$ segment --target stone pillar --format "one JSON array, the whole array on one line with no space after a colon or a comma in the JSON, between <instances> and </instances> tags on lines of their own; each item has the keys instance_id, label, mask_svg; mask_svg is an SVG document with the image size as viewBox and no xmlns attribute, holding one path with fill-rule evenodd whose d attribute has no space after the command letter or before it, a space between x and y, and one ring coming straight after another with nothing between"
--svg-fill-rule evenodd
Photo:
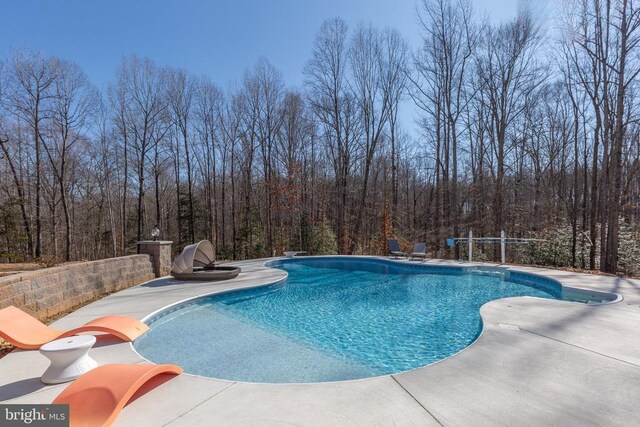
<instances>
[{"instance_id":1,"label":"stone pillar","mask_svg":"<svg viewBox=\"0 0 640 427\"><path fill-rule=\"evenodd\" d=\"M146 254L151 256L154 273L156 278L165 276L170 273L172 265L172 241L156 241L149 240L145 241L141 241L137 242L138 252L140 254Z\"/></svg>"}]
</instances>

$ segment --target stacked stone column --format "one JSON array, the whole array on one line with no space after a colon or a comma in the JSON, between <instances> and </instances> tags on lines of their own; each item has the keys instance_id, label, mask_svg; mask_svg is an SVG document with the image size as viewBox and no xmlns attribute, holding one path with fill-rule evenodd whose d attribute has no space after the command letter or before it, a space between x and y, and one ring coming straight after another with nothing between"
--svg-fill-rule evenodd
<instances>
[{"instance_id":1,"label":"stacked stone column","mask_svg":"<svg viewBox=\"0 0 640 427\"><path fill-rule=\"evenodd\" d=\"M154 273L156 278L165 276L170 273L172 265L172 241L155 241L149 240L147 241L141 241L137 243L138 247L138 253L150 255Z\"/></svg>"}]
</instances>

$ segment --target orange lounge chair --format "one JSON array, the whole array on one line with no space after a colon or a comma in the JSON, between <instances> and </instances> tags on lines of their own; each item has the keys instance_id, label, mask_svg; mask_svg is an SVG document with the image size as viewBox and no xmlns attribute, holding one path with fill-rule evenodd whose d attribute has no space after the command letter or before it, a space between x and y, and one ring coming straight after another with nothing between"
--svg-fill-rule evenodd
<instances>
[{"instance_id":1,"label":"orange lounge chair","mask_svg":"<svg viewBox=\"0 0 640 427\"><path fill-rule=\"evenodd\" d=\"M0 310L0 337L16 347L24 349L38 349L44 344L56 339L70 336L85 332L101 332L111 334L125 341L132 341L149 330L148 326L134 318L123 316L106 316L95 319L82 326L65 332L47 326L25 312L14 306L10 306Z\"/></svg>"},{"instance_id":2,"label":"orange lounge chair","mask_svg":"<svg viewBox=\"0 0 640 427\"><path fill-rule=\"evenodd\" d=\"M161 365L145 364L140 365L128 364L111 364L98 367L84 374L68 386L52 403L57 404L69 404L70 427L86 427L109 426L113 423L123 408L136 398L167 380L167 375L178 375L184 371L179 366L168 364Z\"/></svg>"}]
</instances>

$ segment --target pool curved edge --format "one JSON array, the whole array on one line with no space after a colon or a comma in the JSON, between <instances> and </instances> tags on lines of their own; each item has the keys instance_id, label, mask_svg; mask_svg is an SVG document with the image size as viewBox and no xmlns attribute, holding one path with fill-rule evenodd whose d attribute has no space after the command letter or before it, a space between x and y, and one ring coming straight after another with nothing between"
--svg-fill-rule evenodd
<instances>
[{"instance_id":1,"label":"pool curved edge","mask_svg":"<svg viewBox=\"0 0 640 427\"><path fill-rule=\"evenodd\" d=\"M243 286L218 291L208 292L182 299L155 310L143 317L140 321L146 324L152 321L157 317L161 317L169 314L189 304L198 299L208 297L212 295L234 292L240 290L246 290L255 289L278 284L287 280L288 276L288 272L277 268L283 275L283 277L255 285ZM206 376L185 372L181 373L184 375L212 380L221 381L229 383L235 383L240 382L225 379ZM132 352L146 362L154 364L156 363L138 352L134 345L135 340L127 343ZM254 383L257 384L265 384L263 383ZM211 283L216 285L216 282Z\"/></svg>"},{"instance_id":2,"label":"pool curved edge","mask_svg":"<svg viewBox=\"0 0 640 427\"><path fill-rule=\"evenodd\" d=\"M580 288L566 285L559 280L537 273L523 271L513 267L486 265L482 264L468 265L445 265L413 264L408 260L398 260L377 256L329 255L307 256L296 258L281 257L264 261L262 265L267 268L278 270L284 277L254 285L204 293L183 299L167 305L150 313L141 320L145 323L153 319L160 314L168 314L198 299L243 290L247 290L270 286L285 282L288 277L288 272L272 264L282 262L286 263L300 261L307 259L352 259L357 258L375 262L397 265L423 271L428 269L442 271L453 270L470 274L487 273L502 273L506 279L511 279L514 274L523 277L529 277L544 281L559 289L563 299L558 301L574 303L578 301L564 300L565 296L581 297L585 298L596 297L602 302L587 304L593 306L616 303L622 301L623 297L621 294ZM506 298L500 298L487 303Z\"/></svg>"},{"instance_id":3,"label":"pool curved edge","mask_svg":"<svg viewBox=\"0 0 640 427\"><path fill-rule=\"evenodd\" d=\"M596 297L602 301L600 302L587 304L593 306L607 304L611 304L620 302L624 299L622 294L581 288L567 285L558 279L552 278L542 274L520 270L516 267L506 267L506 270L512 274L514 273L542 279L557 283L561 288L562 295L563 299L560 301L567 302L577 302L570 299L589 299L592 297Z\"/></svg>"},{"instance_id":4,"label":"pool curved edge","mask_svg":"<svg viewBox=\"0 0 640 427\"><path fill-rule=\"evenodd\" d=\"M617 303L623 300L623 295L616 293L586 289L567 285L560 280L542 274L522 270L517 267L499 265L475 264L449 265L437 265L422 263L418 264L406 259L394 259L376 256L332 255L325 255L321 256L306 256L295 258L281 258L265 261L263 265L268 268L273 268L283 271L272 264L283 262L287 263L304 262L305 259L351 259L356 258L374 262L399 266L406 268L424 271L429 270L442 272L453 271L470 274L495 273L503 273L506 280L519 280L523 282L529 282L536 281L535 285L540 285L545 282L561 294L562 300L566 302L581 302L579 301L571 301L571 299L587 300L591 298L600 300L601 302L593 302L588 305L597 305Z\"/></svg>"},{"instance_id":5,"label":"pool curved edge","mask_svg":"<svg viewBox=\"0 0 640 427\"><path fill-rule=\"evenodd\" d=\"M593 307L621 302L623 298L622 294L580 288L566 285L559 280L542 274L519 270L518 268L496 265L473 264L469 265L453 265L413 264L408 260L398 260L377 256L325 255L327 256L308 256L297 258L301 260L312 258L344 258L348 259L359 258L377 262L408 266L419 269L438 269L442 271L452 269L466 273L493 272L503 273L507 279L513 274L527 276L546 281L560 288L561 296L570 295L587 298L597 296L603 302L585 304L581 302L568 300L544 300L557 304L580 304ZM384 377L389 377L429 368L434 365L447 361L475 346L485 333L487 326L485 308L493 304L511 299L517 300L528 299L541 300L541 298L526 296L519 296L494 299L484 304L479 308L481 327L475 339L462 349L446 357L428 364L407 370L382 375L335 381L320 381L308 383L267 383L231 380L184 372L185 375L231 383L238 383L262 385L293 385L343 383L372 380ZM281 257L267 260L262 263L263 267L279 271L283 277L258 284L204 293L183 299L167 305L150 313L141 320L146 323L153 320L160 315L164 316L189 304L198 299L216 295L271 286L286 282L289 272L271 265L281 261L290 262L296 258ZM139 353L134 346L134 342L130 342L129 346L134 353L144 360L150 363L155 363Z\"/></svg>"},{"instance_id":6,"label":"pool curved edge","mask_svg":"<svg viewBox=\"0 0 640 427\"><path fill-rule=\"evenodd\" d=\"M163 317L159 314L166 315L180 309L198 299L205 298L215 295L219 295L244 290L258 289L264 287L272 286L286 282L288 275L286 271L278 269L285 275L283 277L263 283L244 287L239 287L205 293L183 299L167 305L150 313L140 320L145 323L155 320L156 317Z\"/></svg>"}]
</instances>

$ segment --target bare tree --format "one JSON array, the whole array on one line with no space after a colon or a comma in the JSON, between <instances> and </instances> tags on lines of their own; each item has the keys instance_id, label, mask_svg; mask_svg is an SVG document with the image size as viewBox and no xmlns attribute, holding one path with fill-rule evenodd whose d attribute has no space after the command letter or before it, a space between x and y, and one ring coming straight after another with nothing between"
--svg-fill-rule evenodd
<instances>
[{"instance_id":1,"label":"bare tree","mask_svg":"<svg viewBox=\"0 0 640 427\"><path fill-rule=\"evenodd\" d=\"M220 230L218 226L218 207L215 201L217 197L218 185L217 163L219 158L217 154L223 151L221 141L221 131L220 116L223 100L222 92L210 81L204 79L199 81L196 88L195 103L196 107L195 116L196 123L195 127L200 139L200 150L196 157L203 179L204 192L206 203L206 214L208 230L208 237L213 243L216 249L218 246L218 238ZM222 185L224 186L224 176Z\"/></svg>"},{"instance_id":2,"label":"bare tree","mask_svg":"<svg viewBox=\"0 0 640 427\"><path fill-rule=\"evenodd\" d=\"M174 135L180 138L180 142L176 141L176 145L182 144L182 154L184 157L187 180L187 209L188 231L188 243L195 243L195 222L193 192L194 180L192 174L193 170L192 165L192 148L190 143L191 113L193 101L194 83L184 70L170 70L167 72L168 98L169 111L171 115L171 122L175 129ZM178 208L180 212L180 200L178 200ZM179 167L176 173L180 173ZM178 188L178 198L180 194Z\"/></svg>"},{"instance_id":3,"label":"bare tree","mask_svg":"<svg viewBox=\"0 0 640 427\"><path fill-rule=\"evenodd\" d=\"M122 149L122 162L116 162L116 170L120 176L121 187L117 190L119 194L119 211L120 231L119 235L120 241L120 253L125 253L127 245L127 235L128 229L127 212L129 189L129 159L130 155L129 150L130 145L129 140L131 131L129 129L129 109L126 82L122 67L117 71L116 78L116 82L108 87L108 95L114 128L113 135L119 137L119 145Z\"/></svg>"},{"instance_id":4,"label":"bare tree","mask_svg":"<svg viewBox=\"0 0 640 427\"><path fill-rule=\"evenodd\" d=\"M113 158L113 154L116 150L116 146L111 140L112 132L109 126L110 120L108 106L103 98L99 97L97 101L96 116L96 136L100 143L99 165L104 185L104 196L106 205L108 225L107 229L111 239L111 253L113 257L118 256L118 248L116 218L116 212L113 190L114 179L113 172L115 160Z\"/></svg>"},{"instance_id":5,"label":"bare tree","mask_svg":"<svg viewBox=\"0 0 640 427\"><path fill-rule=\"evenodd\" d=\"M336 227L339 241L339 250L345 254L349 249L349 243L347 227L347 206L348 182L353 166L352 162L356 146L357 132L355 128L355 117L354 98L348 93L347 74L348 63L347 54L347 25L343 20L336 18L323 22L314 42L312 58L305 68L306 82L308 88L310 102L314 112L321 125L323 138L327 146L333 167L337 197Z\"/></svg>"},{"instance_id":6,"label":"bare tree","mask_svg":"<svg viewBox=\"0 0 640 427\"><path fill-rule=\"evenodd\" d=\"M69 162L73 148L79 140L87 138L88 122L95 111L97 98L97 94L85 75L77 65L62 61L58 61L57 77L53 83L51 106L50 128L48 138L42 139L43 145L59 188L65 223L65 261L71 261L72 235L72 225L69 198Z\"/></svg>"},{"instance_id":7,"label":"bare tree","mask_svg":"<svg viewBox=\"0 0 640 427\"><path fill-rule=\"evenodd\" d=\"M260 83L254 74L247 72L244 77L243 86L233 105L240 115L242 123L242 131L239 136L242 156L240 161L242 174L244 179L243 185L244 207L242 234L244 238L244 250L245 256L251 257L255 255L254 244L254 238L258 236L254 232L254 214L252 197L254 193L253 182L254 163L256 155L256 150L260 149L259 128L261 102Z\"/></svg>"},{"instance_id":8,"label":"bare tree","mask_svg":"<svg viewBox=\"0 0 640 427\"><path fill-rule=\"evenodd\" d=\"M627 106L632 87L640 70L637 58L640 22L640 12L633 1L620 0L611 2L577 2L576 13L570 15L567 30L572 39L565 52L569 62L575 71L576 79L591 99L595 118L591 195L591 240L595 242L596 228L596 205L601 224L600 231L600 267L602 271L613 272L617 271L620 205L622 184L622 154L625 144L625 133L631 117ZM590 256L591 269L595 267L595 245L592 245ZM603 160L599 160L599 141L602 141ZM598 176L599 164L602 170Z\"/></svg>"},{"instance_id":9,"label":"bare tree","mask_svg":"<svg viewBox=\"0 0 640 427\"><path fill-rule=\"evenodd\" d=\"M226 176L226 171L228 166L230 186L229 191L231 200L230 213L231 239L232 237L231 255L234 259L239 255L238 242L237 209L236 184L237 174L236 169L239 162L239 157L237 151L237 147L244 139L242 100L239 95L233 95L230 100L226 102L221 106L221 110L218 115L222 133L223 149L222 164L223 172L223 177ZM225 211L226 195L225 186L223 183L221 194L222 215L221 226L224 233L225 227L225 221L226 209ZM223 233L222 240L224 245L225 241Z\"/></svg>"},{"instance_id":10,"label":"bare tree","mask_svg":"<svg viewBox=\"0 0 640 427\"><path fill-rule=\"evenodd\" d=\"M127 141L135 159L135 166L138 186L137 207L137 222L136 239L141 240L144 224L144 209L145 179L147 175L146 166L158 143L167 131L167 127L164 118L167 108L166 99L163 95L164 81L162 73L151 61L143 60L133 56L124 60L119 69L117 86L123 85L124 93L124 116L126 120L126 126L125 130L128 134Z\"/></svg>"},{"instance_id":11,"label":"bare tree","mask_svg":"<svg viewBox=\"0 0 640 427\"><path fill-rule=\"evenodd\" d=\"M383 83L389 106L389 118L388 122L391 151L391 184L392 202L391 217L394 217L398 207L398 152L399 114L400 106L404 99L406 94L409 69L409 50L407 44L401 36L396 30L387 28L382 35L382 58L384 70L383 74L384 78Z\"/></svg>"},{"instance_id":12,"label":"bare tree","mask_svg":"<svg viewBox=\"0 0 640 427\"><path fill-rule=\"evenodd\" d=\"M496 28L487 29L483 47L478 53L476 60L476 69L480 78L480 95L486 103L491 120L490 131L492 146L492 153L495 158L495 181L492 212L495 233L499 233L505 226L504 209L505 160L512 147L508 143L508 132L531 101L535 90L545 80L545 70L538 62L537 52L541 42L539 30L528 11L524 9L514 21L502 24ZM495 257L499 256L496 250Z\"/></svg>"},{"instance_id":13,"label":"bare tree","mask_svg":"<svg viewBox=\"0 0 640 427\"><path fill-rule=\"evenodd\" d=\"M269 254L274 254L273 207L276 194L273 159L275 154L274 149L277 137L283 122L282 106L284 93L284 85L281 74L266 60L260 60L256 66L251 76L251 91L258 91L250 97L250 109L258 112L256 127L258 140L261 152L264 182L265 200L266 247Z\"/></svg>"},{"instance_id":14,"label":"bare tree","mask_svg":"<svg viewBox=\"0 0 640 427\"><path fill-rule=\"evenodd\" d=\"M358 117L362 130L361 147L364 164L363 168L361 197L360 204L357 208L356 219L349 253L353 253L359 240L365 206L372 163L377 149L383 138L383 131L388 122L391 110L390 93L385 85L389 78L385 75L393 71L391 67L385 67L383 60L383 47L379 31L370 26L368 27L361 27L356 30L351 43L349 54L353 77L351 88L356 104Z\"/></svg>"},{"instance_id":15,"label":"bare tree","mask_svg":"<svg viewBox=\"0 0 640 427\"><path fill-rule=\"evenodd\" d=\"M24 181L20 172L19 156L12 152L11 146L19 145L21 143L19 134L21 133L9 128L12 126L5 119L5 115L8 115L7 110L10 106L6 91L7 80L3 72L4 63L0 62L0 110L2 113L0 116L0 148L11 173L11 178L17 194L17 202L19 205L22 218L22 222L27 240L27 250L30 255L34 255L34 248L30 217L27 211L27 204ZM19 140L13 141L14 137Z\"/></svg>"},{"instance_id":16,"label":"bare tree","mask_svg":"<svg viewBox=\"0 0 640 427\"><path fill-rule=\"evenodd\" d=\"M53 96L53 86L57 75L58 61L54 58L50 58L28 51L15 52L11 60L11 64L9 101L11 105L11 110L29 125L34 149L36 182L35 183L35 246L33 255L37 258L42 255L42 225L41 202L42 180L42 141L43 123L49 114L50 102Z\"/></svg>"},{"instance_id":17,"label":"bare tree","mask_svg":"<svg viewBox=\"0 0 640 427\"><path fill-rule=\"evenodd\" d=\"M438 115L437 120L444 128L438 135L443 137L442 145L446 148L446 165L451 164L451 186L450 209L452 221L453 236L458 237L460 233L459 227L458 162L459 120L471 98L469 83L467 76L472 66L472 55L477 46L478 32L471 21L472 11L470 2L466 0L423 0L418 12L420 27L423 33L423 44L415 58L416 77L414 82L417 86L415 93L420 99L419 104L438 102L437 107L427 107L429 111L436 111ZM455 257L459 257L457 245ZM435 94L432 88L437 88Z\"/></svg>"},{"instance_id":18,"label":"bare tree","mask_svg":"<svg viewBox=\"0 0 640 427\"><path fill-rule=\"evenodd\" d=\"M638 64L637 55L640 48L640 8L631 0L620 0L614 10L614 22L611 24L615 32L618 62L613 67L615 79L615 117L613 121L613 134L611 152L611 164L610 171L611 188L608 199L608 215L606 253L604 271L613 273L617 272L619 241L619 224L622 183L622 155L625 144L625 134L629 120L627 112L628 98L631 94L630 87L640 72L640 64Z\"/></svg>"}]
</instances>

